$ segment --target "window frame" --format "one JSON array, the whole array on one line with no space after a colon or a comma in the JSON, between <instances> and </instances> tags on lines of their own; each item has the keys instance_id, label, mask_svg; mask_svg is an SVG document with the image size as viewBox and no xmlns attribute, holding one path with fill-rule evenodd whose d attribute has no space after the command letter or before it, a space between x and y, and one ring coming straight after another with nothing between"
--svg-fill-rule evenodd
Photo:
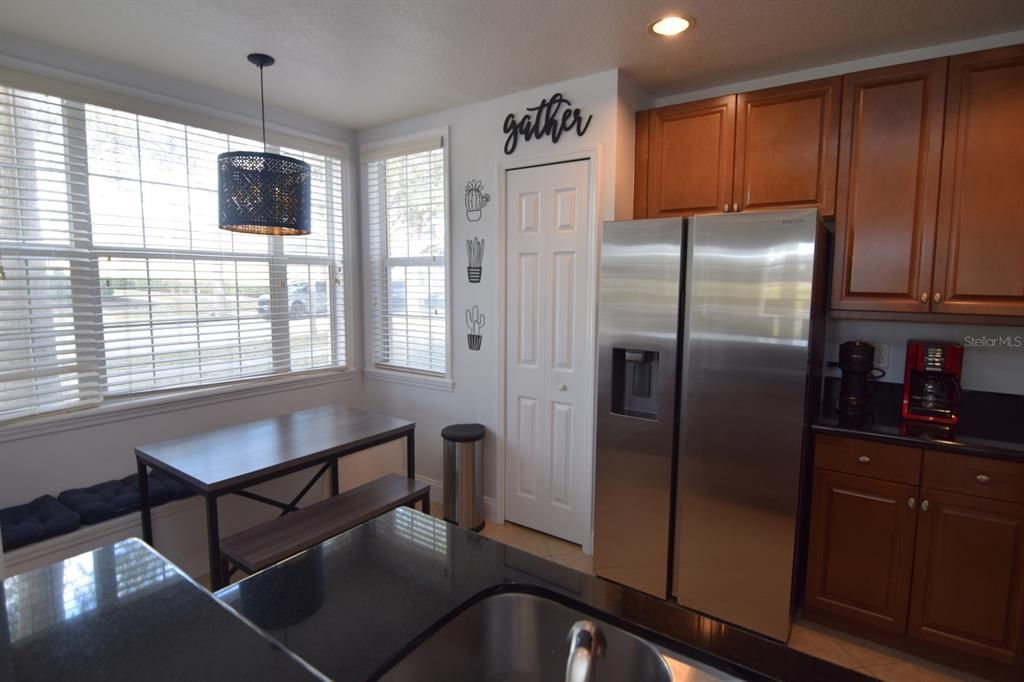
<instances>
[{"instance_id":1,"label":"window frame","mask_svg":"<svg viewBox=\"0 0 1024 682\"><path fill-rule=\"evenodd\" d=\"M453 335L452 238L451 185L451 156L449 140L449 126L402 135L360 145L359 167L363 253L367 266L364 273L363 289L368 293L364 298L364 320L370 320L370 324L364 324L364 375L367 379L445 391L454 391L453 370ZM414 261L422 257L389 258L384 254L374 254L371 247L370 228L368 162L365 158L368 154L375 160L387 154L400 155L408 150L440 138L443 162L444 198L444 239L445 257L443 262L445 290L445 374L376 363L378 338L374 331L377 324L377 312L373 309L374 273L375 261L380 260L386 273L389 260Z\"/></svg>"},{"instance_id":2,"label":"window frame","mask_svg":"<svg viewBox=\"0 0 1024 682\"><path fill-rule=\"evenodd\" d=\"M231 254L227 259L242 262L254 260L267 263L272 276L276 268L285 273L288 264L326 266L335 279L341 267L341 297L343 334L333 334L332 355L337 358L339 342L344 346L344 363L330 366L283 371L195 384L113 395L107 393L103 340L106 331L100 318L93 336L100 341L97 351L91 354L81 350L78 318L83 307L74 303L76 350L79 364L91 366L98 376L94 399L57 409L0 418L0 443L10 437L18 438L42 428L49 432L62 422L79 425L105 422L139 411L146 414L188 408L195 404L228 400L280 390L293 390L300 381L312 384L353 378L360 363L358 345L354 344L353 322L358 312L358 279L353 270L355 253L358 249L355 232L355 169L350 143L268 123L267 130L267 151L289 148L330 158L340 166L342 231L341 257L288 254L278 245L257 257L252 254ZM82 139L74 142L85 150L85 106L93 105L227 135L258 139L262 131L258 120L143 92L144 97L114 91L121 89L101 90L67 81L0 67L0 84L10 89L28 91L62 99L61 107L66 126L81 127ZM92 223L75 233L86 236L64 246L46 246L46 252L56 257L82 256L83 249L89 251L85 266L72 259L75 268L87 270L88 292L74 291L74 298L98 294L101 284L98 265L101 258L122 253L149 259L160 254L152 250L129 247L96 247L92 242ZM66 182L85 181L84 200L88 209L88 157L84 169L66 172ZM226 255L198 250L186 252L190 259L223 259ZM332 328L337 329L336 286L331 288ZM8 254L31 253L34 247L5 245ZM276 368L279 349L274 350Z\"/></svg>"}]
</instances>

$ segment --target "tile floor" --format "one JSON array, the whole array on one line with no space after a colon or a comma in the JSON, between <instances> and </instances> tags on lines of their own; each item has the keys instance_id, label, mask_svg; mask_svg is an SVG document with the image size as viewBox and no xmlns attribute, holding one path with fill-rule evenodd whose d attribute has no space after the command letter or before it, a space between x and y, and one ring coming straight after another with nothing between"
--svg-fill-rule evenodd
<instances>
[{"instance_id":1,"label":"tile floor","mask_svg":"<svg viewBox=\"0 0 1024 682\"><path fill-rule=\"evenodd\" d=\"M980 678L850 635L807 621L798 621L793 627L789 644L793 648L887 682L984 682ZM584 554L580 546L511 523L501 524L487 523L482 533L486 537L593 575L592 557ZM440 504L434 503L431 510L432 515L441 516Z\"/></svg>"}]
</instances>

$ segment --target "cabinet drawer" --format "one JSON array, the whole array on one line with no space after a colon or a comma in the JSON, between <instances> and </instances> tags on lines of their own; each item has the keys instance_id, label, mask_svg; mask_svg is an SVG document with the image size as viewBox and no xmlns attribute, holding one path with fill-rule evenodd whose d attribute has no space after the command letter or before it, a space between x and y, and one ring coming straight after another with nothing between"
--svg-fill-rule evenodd
<instances>
[{"instance_id":1,"label":"cabinet drawer","mask_svg":"<svg viewBox=\"0 0 1024 682\"><path fill-rule=\"evenodd\" d=\"M858 439L819 434L815 440L815 467L835 471L912 485L918 485L921 468L921 450Z\"/></svg>"},{"instance_id":2,"label":"cabinet drawer","mask_svg":"<svg viewBox=\"0 0 1024 682\"><path fill-rule=\"evenodd\" d=\"M1011 502L1024 503L1024 463L993 459L976 456L933 451L925 451L924 456L922 486L947 491Z\"/></svg>"}]
</instances>

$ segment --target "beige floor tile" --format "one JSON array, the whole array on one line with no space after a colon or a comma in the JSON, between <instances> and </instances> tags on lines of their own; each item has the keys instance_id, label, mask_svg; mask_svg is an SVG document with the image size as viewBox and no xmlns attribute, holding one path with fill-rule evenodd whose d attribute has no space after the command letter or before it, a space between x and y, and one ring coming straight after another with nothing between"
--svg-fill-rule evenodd
<instances>
[{"instance_id":1,"label":"beige floor tile","mask_svg":"<svg viewBox=\"0 0 1024 682\"><path fill-rule=\"evenodd\" d=\"M592 556L586 555L579 549L574 552L554 555L550 557L551 561L555 562L581 572L593 575L593 560Z\"/></svg>"},{"instance_id":2,"label":"beige floor tile","mask_svg":"<svg viewBox=\"0 0 1024 682\"><path fill-rule=\"evenodd\" d=\"M798 623L793 625L789 642L789 646L797 650L847 668L859 667L858 662L848 653L844 650L838 639L820 631Z\"/></svg>"},{"instance_id":3,"label":"beige floor tile","mask_svg":"<svg viewBox=\"0 0 1024 682\"><path fill-rule=\"evenodd\" d=\"M902 661L883 665L867 667L865 673L885 682L983 682L983 679L942 666L925 662L917 663Z\"/></svg>"}]
</instances>

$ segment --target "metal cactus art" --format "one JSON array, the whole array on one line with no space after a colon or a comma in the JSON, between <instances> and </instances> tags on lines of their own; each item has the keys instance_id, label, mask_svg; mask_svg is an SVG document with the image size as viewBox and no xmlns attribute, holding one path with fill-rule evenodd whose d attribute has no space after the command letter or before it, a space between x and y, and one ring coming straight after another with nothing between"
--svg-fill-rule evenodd
<instances>
[{"instance_id":1,"label":"metal cactus art","mask_svg":"<svg viewBox=\"0 0 1024 682\"><path fill-rule=\"evenodd\" d=\"M482 275L482 263L485 243L485 239L474 238L466 241L468 264L467 270L468 274L468 279L470 283L480 283Z\"/></svg>"},{"instance_id":2,"label":"metal cactus art","mask_svg":"<svg viewBox=\"0 0 1024 682\"><path fill-rule=\"evenodd\" d=\"M479 351L482 343L482 336L480 332L485 325L485 315L479 311L479 307L475 305L470 309L466 309L466 323L470 333L467 336L469 349L475 351Z\"/></svg>"},{"instance_id":3,"label":"metal cactus art","mask_svg":"<svg viewBox=\"0 0 1024 682\"><path fill-rule=\"evenodd\" d=\"M482 215L482 209L490 202L490 195L483 192L483 185L481 181L472 178L466 185L465 198L466 215L468 220L472 222L476 222L480 220Z\"/></svg>"}]
</instances>

